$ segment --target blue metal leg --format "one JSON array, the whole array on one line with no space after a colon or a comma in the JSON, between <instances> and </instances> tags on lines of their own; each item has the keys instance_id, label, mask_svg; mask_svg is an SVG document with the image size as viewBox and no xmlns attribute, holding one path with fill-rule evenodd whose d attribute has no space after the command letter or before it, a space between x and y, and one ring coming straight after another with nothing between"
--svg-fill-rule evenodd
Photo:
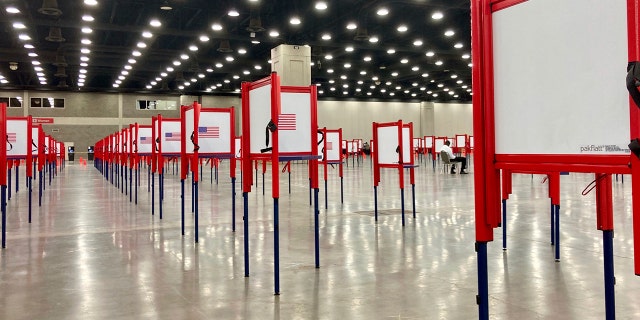
<instances>
[{"instance_id":1,"label":"blue metal leg","mask_svg":"<svg viewBox=\"0 0 640 320\"><path fill-rule=\"evenodd\" d=\"M12 170L10 169L8 169L7 178L8 188L7 197L9 201L11 198L11 190Z\"/></svg>"},{"instance_id":2,"label":"blue metal leg","mask_svg":"<svg viewBox=\"0 0 640 320\"><path fill-rule=\"evenodd\" d=\"M195 207L194 222L195 242L198 243L199 239L198 228L199 230L198 221L198 184L196 181L194 184L194 191L195 197L194 201L195 203Z\"/></svg>"},{"instance_id":3,"label":"blue metal leg","mask_svg":"<svg viewBox=\"0 0 640 320\"><path fill-rule=\"evenodd\" d=\"M155 203L155 173L152 173L151 176L151 196L152 194L151 203L151 211L152 215L154 215Z\"/></svg>"},{"instance_id":4,"label":"blue metal leg","mask_svg":"<svg viewBox=\"0 0 640 320\"><path fill-rule=\"evenodd\" d=\"M148 182L147 186L148 187L147 189L149 193L151 189L151 187L150 189L151 183L151 176L152 178L151 171L151 166L149 166L147 167L148 175Z\"/></svg>"},{"instance_id":5,"label":"blue metal leg","mask_svg":"<svg viewBox=\"0 0 640 320\"><path fill-rule=\"evenodd\" d=\"M507 250L507 223L506 225L507 219L507 206L506 208L507 200L503 198L502 203L502 224L501 222L503 237L503 250Z\"/></svg>"},{"instance_id":6,"label":"blue metal leg","mask_svg":"<svg viewBox=\"0 0 640 320\"><path fill-rule=\"evenodd\" d=\"M217 185L219 180L218 177L218 166L216 165L214 169L215 171L215 179Z\"/></svg>"},{"instance_id":7,"label":"blue metal leg","mask_svg":"<svg viewBox=\"0 0 640 320\"><path fill-rule=\"evenodd\" d=\"M28 187L28 194L29 192L28 199L28 212L29 210L28 222L31 223L32 219L32 177L28 177L27 179Z\"/></svg>"},{"instance_id":8,"label":"blue metal leg","mask_svg":"<svg viewBox=\"0 0 640 320\"><path fill-rule=\"evenodd\" d=\"M415 189L415 184L412 184L412 205L413 217L415 220L416 216L416 206Z\"/></svg>"},{"instance_id":9,"label":"blue metal leg","mask_svg":"<svg viewBox=\"0 0 640 320\"><path fill-rule=\"evenodd\" d=\"M312 203L312 183L310 177L309 179L309 204L311 207Z\"/></svg>"},{"instance_id":10,"label":"blue metal leg","mask_svg":"<svg viewBox=\"0 0 640 320\"><path fill-rule=\"evenodd\" d=\"M344 203L343 186L343 177L340 177L340 189L341 199L341 203Z\"/></svg>"},{"instance_id":11,"label":"blue metal leg","mask_svg":"<svg viewBox=\"0 0 640 320\"><path fill-rule=\"evenodd\" d=\"M315 249L315 267L318 268L320 267L320 257L319 234L319 206L318 202L319 194L319 188L316 188L314 197L315 197L314 221L314 227Z\"/></svg>"},{"instance_id":12,"label":"blue metal leg","mask_svg":"<svg viewBox=\"0 0 640 320\"><path fill-rule=\"evenodd\" d=\"M613 230L603 230L604 271L605 291L605 297L606 319L611 320L615 319L615 291L614 287L615 283L614 264L613 247Z\"/></svg>"},{"instance_id":13,"label":"blue metal leg","mask_svg":"<svg viewBox=\"0 0 640 320\"><path fill-rule=\"evenodd\" d=\"M560 209L559 211L560 206L556 204L555 209L555 234L556 232L555 238L556 242L555 243L555 259L556 261L560 261Z\"/></svg>"},{"instance_id":14,"label":"blue metal leg","mask_svg":"<svg viewBox=\"0 0 640 320\"><path fill-rule=\"evenodd\" d=\"M158 198L159 202L159 219L162 219L163 217L163 194L164 174L164 169L159 175L159 194Z\"/></svg>"},{"instance_id":15,"label":"blue metal leg","mask_svg":"<svg viewBox=\"0 0 640 320\"><path fill-rule=\"evenodd\" d=\"M288 175L288 193L291 194L291 173L289 170Z\"/></svg>"},{"instance_id":16,"label":"blue metal leg","mask_svg":"<svg viewBox=\"0 0 640 320\"><path fill-rule=\"evenodd\" d=\"M477 269L478 271L478 287L479 293L477 298L477 302L479 306L479 320L489 320L489 307L488 284L488 275L487 252L487 242L476 242L476 248L478 265Z\"/></svg>"},{"instance_id":17,"label":"blue metal leg","mask_svg":"<svg viewBox=\"0 0 640 320\"><path fill-rule=\"evenodd\" d=\"M16 185L15 193L17 194L19 190L19 171L17 166L16 169L16 182L15 187Z\"/></svg>"},{"instance_id":18,"label":"blue metal leg","mask_svg":"<svg viewBox=\"0 0 640 320\"><path fill-rule=\"evenodd\" d=\"M248 202L248 192L243 192L243 196L244 212L243 216L244 234L244 259L245 277L249 277L249 233L248 212L249 214L248 207L249 203Z\"/></svg>"},{"instance_id":19,"label":"blue metal leg","mask_svg":"<svg viewBox=\"0 0 640 320\"><path fill-rule=\"evenodd\" d=\"M181 233L183 237L185 234L185 187L185 183L184 179L181 179L181 227Z\"/></svg>"},{"instance_id":20,"label":"blue metal leg","mask_svg":"<svg viewBox=\"0 0 640 320\"><path fill-rule=\"evenodd\" d=\"M404 228L405 224L405 203L404 188L402 188L400 189L401 197L401 209L402 225Z\"/></svg>"},{"instance_id":21,"label":"blue metal leg","mask_svg":"<svg viewBox=\"0 0 640 320\"><path fill-rule=\"evenodd\" d=\"M279 198L273 198L274 202L274 262L274 294L279 296L280 290L279 264L279 202Z\"/></svg>"},{"instance_id":22,"label":"blue metal leg","mask_svg":"<svg viewBox=\"0 0 640 320\"><path fill-rule=\"evenodd\" d=\"M191 175L191 184L192 188L191 195L191 212L194 213L195 207L195 184L193 175Z\"/></svg>"},{"instance_id":23,"label":"blue metal leg","mask_svg":"<svg viewBox=\"0 0 640 320\"><path fill-rule=\"evenodd\" d=\"M262 178L262 190L264 196L265 194L265 175L263 172L262 176L263 180Z\"/></svg>"},{"instance_id":24,"label":"blue metal leg","mask_svg":"<svg viewBox=\"0 0 640 320\"><path fill-rule=\"evenodd\" d=\"M6 248L6 205L7 199L6 201L7 186L2 184L1 189L1 195L0 193L1 200L0 204L2 213L2 249Z\"/></svg>"},{"instance_id":25,"label":"blue metal leg","mask_svg":"<svg viewBox=\"0 0 640 320\"><path fill-rule=\"evenodd\" d=\"M135 172L135 191L134 202L137 206L138 202L138 196L139 178L139 167L138 167Z\"/></svg>"},{"instance_id":26,"label":"blue metal leg","mask_svg":"<svg viewBox=\"0 0 640 320\"><path fill-rule=\"evenodd\" d=\"M231 178L232 184L232 232L235 232L236 230L236 218L235 214L236 206L236 188L235 190L236 178L234 177Z\"/></svg>"},{"instance_id":27,"label":"blue metal leg","mask_svg":"<svg viewBox=\"0 0 640 320\"><path fill-rule=\"evenodd\" d=\"M374 186L374 212L375 222L379 221L378 220L378 215L377 198L377 186Z\"/></svg>"},{"instance_id":28,"label":"blue metal leg","mask_svg":"<svg viewBox=\"0 0 640 320\"><path fill-rule=\"evenodd\" d=\"M553 203L551 203L550 208L550 224L551 224L550 228L551 232L550 233L551 241L551 245L554 245L555 243L555 207Z\"/></svg>"},{"instance_id":29,"label":"blue metal leg","mask_svg":"<svg viewBox=\"0 0 640 320\"><path fill-rule=\"evenodd\" d=\"M43 182L42 184L43 175L42 171L38 171L39 173L39 207L43 206L42 205L42 200Z\"/></svg>"},{"instance_id":30,"label":"blue metal leg","mask_svg":"<svg viewBox=\"0 0 640 320\"><path fill-rule=\"evenodd\" d=\"M129 199L131 203L133 200L132 192L133 188L133 167L129 168Z\"/></svg>"},{"instance_id":31,"label":"blue metal leg","mask_svg":"<svg viewBox=\"0 0 640 320\"><path fill-rule=\"evenodd\" d=\"M328 209L328 183L326 179L324 182L325 195L324 193L325 199L325 209Z\"/></svg>"}]
</instances>

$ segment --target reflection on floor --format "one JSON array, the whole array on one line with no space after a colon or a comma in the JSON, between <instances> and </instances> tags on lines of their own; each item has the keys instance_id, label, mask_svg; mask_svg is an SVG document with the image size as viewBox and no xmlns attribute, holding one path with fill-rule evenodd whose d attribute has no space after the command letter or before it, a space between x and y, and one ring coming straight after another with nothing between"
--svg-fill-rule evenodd
<instances>
[{"instance_id":1,"label":"reflection on floor","mask_svg":"<svg viewBox=\"0 0 640 320\"><path fill-rule=\"evenodd\" d=\"M7 246L0 255L0 319L477 319L477 282L474 238L473 167L469 176L444 174L424 160L416 170L415 202L416 218L412 216L411 185L405 187L406 226L402 227L401 197L396 170L384 170L378 193L379 221L375 223L371 167L368 159L344 168L344 203L340 203L340 181L337 168L329 168L327 208L323 180L320 184L320 269L314 267L314 225L306 163L292 163L291 182L287 173L281 174L280 219L280 295L274 295L273 202L268 173L263 194L261 173L248 199L250 277L245 277L242 194L239 173L236 188L236 232L232 232L232 189L226 160L219 170L219 179L205 166L199 188L199 243L195 244L190 183L186 183L186 235L181 235L179 176L169 166L164 181L163 220L159 219L157 174L154 216L151 211L151 197L146 167L141 168L137 205L124 193L92 167L69 163L43 192L43 207L38 207L38 182L33 183L33 223L28 223L28 191L25 187L24 171L20 173L19 192L15 194L15 179L7 209ZM493 319L604 319L604 300L601 233L596 230L595 194L583 196L579 193L592 179L592 175L574 174L561 177L561 262L556 262L549 238L549 202L546 184L539 175L516 175L513 184L514 193L508 203L508 251L502 251L501 229L495 229L495 241L489 244L490 310ZM614 181L616 305L618 319L640 319L640 279L634 276L630 181Z\"/></svg>"}]
</instances>

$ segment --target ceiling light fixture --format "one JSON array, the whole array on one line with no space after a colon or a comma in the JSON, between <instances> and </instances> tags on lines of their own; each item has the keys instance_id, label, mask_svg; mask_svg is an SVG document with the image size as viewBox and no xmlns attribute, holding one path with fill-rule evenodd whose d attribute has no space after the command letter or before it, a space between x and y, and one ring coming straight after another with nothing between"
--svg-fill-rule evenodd
<instances>
[{"instance_id":1,"label":"ceiling light fixture","mask_svg":"<svg viewBox=\"0 0 640 320\"><path fill-rule=\"evenodd\" d=\"M157 19L152 19L149 24L151 25L149 26L155 27L159 27L163 24Z\"/></svg>"},{"instance_id":2,"label":"ceiling light fixture","mask_svg":"<svg viewBox=\"0 0 640 320\"><path fill-rule=\"evenodd\" d=\"M443 18L444 16L442 12L438 11L437 11L433 13L431 17L435 20L439 20Z\"/></svg>"},{"instance_id":3,"label":"ceiling light fixture","mask_svg":"<svg viewBox=\"0 0 640 320\"><path fill-rule=\"evenodd\" d=\"M376 13L377 15L381 16L385 16L389 14L389 10L388 9L383 7L383 8L378 9Z\"/></svg>"},{"instance_id":4,"label":"ceiling light fixture","mask_svg":"<svg viewBox=\"0 0 640 320\"><path fill-rule=\"evenodd\" d=\"M161 10L169 11L173 9L169 3L169 2L165 0L161 6L160 7Z\"/></svg>"},{"instance_id":5,"label":"ceiling light fixture","mask_svg":"<svg viewBox=\"0 0 640 320\"><path fill-rule=\"evenodd\" d=\"M6 8L6 12L11 14L15 14L20 13L20 10L15 7L11 6L10 6Z\"/></svg>"},{"instance_id":6,"label":"ceiling light fixture","mask_svg":"<svg viewBox=\"0 0 640 320\"><path fill-rule=\"evenodd\" d=\"M231 9L230 11L229 9L228 16L235 17L239 16L240 15L238 11L234 9Z\"/></svg>"},{"instance_id":7,"label":"ceiling light fixture","mask_svg":"<svg viewBox=\"0 0 640 320\"><path fill-rule=\"evenodd\" d=\"M324 1L317 1L315 5L315 9L320 10L326 10L328 6L327 7L327 3Z\"/></svg>"},{"instance_id":8,"label":"ceiling light fixture","mask_svg":"<svg viewBox=\"0 0 640 320\"><path fill-rule=\"evenodd\" d=\"M299 17L295 16L290 19L290 24L294 25L298 25L301 24L301 21Z\"/></svg>"}]
</instances>

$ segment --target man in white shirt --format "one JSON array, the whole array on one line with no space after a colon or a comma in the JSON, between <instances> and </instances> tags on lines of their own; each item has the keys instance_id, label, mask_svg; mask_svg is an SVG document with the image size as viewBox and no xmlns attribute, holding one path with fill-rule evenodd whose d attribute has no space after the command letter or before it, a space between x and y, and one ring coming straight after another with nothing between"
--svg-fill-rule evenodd
<instances>
[{"instance_id":1,"label":"man in white shirt","mask_svg":"<svg viewBox=\"0 0 640 320\"><path fill-rule=\"evenodd\" d=\"M467 174L466 169L467 164L467 160L466 157L456 157L453 153L451 148L450 147L450 141L447 140L442 147L441 146L440 152L445 151L449 156L450 162L460 162L461 164L461 169L460 174ZM451 174L455 174L455 168L452 164L451 173Z\"/></svg>"}]
</instances>

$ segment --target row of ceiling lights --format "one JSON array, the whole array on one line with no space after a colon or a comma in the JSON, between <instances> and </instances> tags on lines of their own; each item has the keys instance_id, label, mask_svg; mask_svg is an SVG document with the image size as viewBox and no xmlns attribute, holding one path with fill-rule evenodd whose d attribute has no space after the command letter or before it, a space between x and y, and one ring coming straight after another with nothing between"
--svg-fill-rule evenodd
<instances>
[{"instance_id":1,"label":"row of ceiling lights","mask_svg":"<svg viewBox=\"0 0 640 320\"><path fill-rule=\"evenodd\" d=\"M36 59L38 56L35 46L30 42L32 39L26 31L18 31L18 39L24 43L24 47L27 51L28 56L32 58L32 63L35 72L41 85L46 85L47 81L45 73L40 61ZM21 11L17 7L13 6L7 6L5 9L8 14L13 15L17 15L21 13ZM27 29L26 25L22 22L21 23L17 18L12 25L14 29L19 30L23 30ZM17 64L15 64L15 65L17 69Z\"/></svg>"},{"instance_id":2,"label":"row of ceiling lights","mask_svg":"<svg viewBox=\"0 0 640 320\"><path fill-rule=\"evenodd\" d=\"M90 46L92 42L89 36L93 31L89 25L94 21L94 17L89 14L82 15L83 25L81 29L82 33L87 35L81 39L82 46L81 47L80 61L79 63L80 67L78 77L78 87L84 87L87 75L87 71L88 63L90 59L88 55L91 53ZM85 0L84 2L88 9L92 7L96 7L98 4L97 0Z\"/></svg>"},{"instance_id":3,"label":"row of ceiling lights","mask_svg":"<svg viewBox=\"0 0 640 320\"><path fill-rule=\"evenodd\" d=\"M112 86L118 89L123 82L130 73L133 68L133 65L137 63L137 59L141 59L144 50L150 45L144 40L140 40L136 45L137 49L133 50L131 55L128 59L126 64L125 64L118 77L114 82ZM149 26L153 28L158 28L162 26L162 22L159 20L154 18L149 21ZM141 34L143 39L153 39L154 35L151 31L147 30L143 30ZM148 40L150 42L154 40Z\"/></svg>"}]
</instances>

